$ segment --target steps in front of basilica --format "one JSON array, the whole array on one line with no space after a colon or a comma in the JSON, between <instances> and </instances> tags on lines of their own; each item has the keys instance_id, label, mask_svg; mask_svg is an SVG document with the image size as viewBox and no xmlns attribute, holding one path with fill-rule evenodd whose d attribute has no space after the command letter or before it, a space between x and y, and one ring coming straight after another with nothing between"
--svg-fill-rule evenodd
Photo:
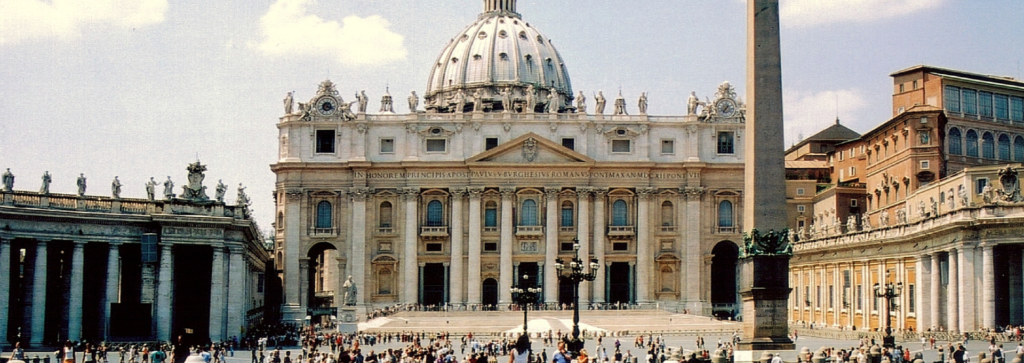
<instances>
[{"instance_id":1,"label":"steps in front of basilica","mask_svg":"<svg viewBox=\"0 0 1024 363\"><path fill-rule=\"evenodd\" d=\"M360 323L360 330L367 332L387 332L420 331L429 332L446 331L455 334L473 333L480 335L491 335L502 332L522 331L523 313L520 311L483 311L481 312L405 312ZM651 310L635 310L633 311L580 311L580 330L618 332L649 332L671 334L690 332L730 332L740 329L739 323L720 321L706 317ZM528 316L528 327L531 332L558 332L569 333L572 329L572 311L531 311Z\"/></svg>"}]
</instances>

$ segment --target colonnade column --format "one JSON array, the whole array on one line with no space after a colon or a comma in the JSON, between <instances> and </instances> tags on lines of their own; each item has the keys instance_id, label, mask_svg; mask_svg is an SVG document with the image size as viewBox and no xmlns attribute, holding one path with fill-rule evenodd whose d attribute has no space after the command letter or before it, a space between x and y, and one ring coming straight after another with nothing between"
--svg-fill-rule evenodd
<instances>
[{"instance_id":1,"label":"colonnade column","mask_svg":"<svg viewBox=\"0 0 1024 363\"><path fill-rule=\"evenodd\" d=\"M210 314L209 327L209 333L211 341L216 342L224 340L223 330L225 294L224 262L223 247L214 245L213 252L211 279Z\"/></svg>"},{"instance_id":2,"label":"colonnade column","mask_svg":"<svg viewBox=\"0 0 1024 363\"><path fill-rule=\"evenodd\" d=\"M309 266L310 260L307 256L302 258L298 259L299 277L299 310L302 314L297 318L304 321L304 317L307 316L310 293L310 280L309 282L310 275Z\"/></svg>"},{"instance_id":3,"label":"colonnade column","mask_svg":"<svg viewBox=\"0 0 1024 363\"><path fill-rule=\"evenodd\" d=\"M106 274L105 297L103 306L104 314L103 318L104 338L109 340L110 336L110 330L111 304L119 302L119 273L120 271L119 250L121 243L116 241L111 241L109 244L107 272Z\"/></svg>"},{"instance_id":4,"label":"colonnade column","mask_svg":"<svg viewBox=\"0 0 1024 363\"><path fill-rule=\"evenodd\" d=\"M7 332L9 317L10 277L11 245L9 241L4 239L0 239L0 352L8 341L7 336Z\"/></svg>"},{"instance_id":5,"label":"colonnade column","mask_svg":"<svg viewBox=\"0 0 1024 363\"><path fill-rule=\"evenodd\" d=\"M917 287L915 299L919 303L915 310L917 326L914 329L919 332L926 331L931 325L931 320L935 318L925 313L931 311L930 307L933 303L930 299L930 292L932 288L931 279L927 277L932 275L931 264L930 262L931 256L926 254L917 256L915 268L915 277Z\"/></svg>"},{"instance_id":6,"label":"colonnade column","mask_svg":"<svg viewBox=\"0 0 1024 363\"><path fill-rule=\"evenodd\" d=\"M161 244L157 286L156 307L157 340L166 342L171 341L172 325L171 327L172 315L172 309L171 304L172 298L173 270L172 272L173 265L172 244Z\"/></svg>"},{"instance_id":7,"label":"colonnade column","mask_svg":"<svg viewBox=\"0 0 1024 363\"><path fill-rule=\"evenodd\" d=\"M499 287L499 305L505 305L511 302L511 293L509 289L512 283L512 250L513 228L512 205L515 194L515 187L500 187L501 199L501 215L500 240L500 254Z\"/></svg>"},{"instance_id":8,"label":"colonnade column","mask_svg":"<svg viewBox=\"0 0 1024 363\"><path fill-rule=\"evenodd\" d=\"M889 307L884 299L879 299L878 320L880 330L886 326L887 326L888 322L886 319L886 312ZM884 286L888 281L886 278L887 265L885 260L879 260L880 263L878 267L879 285ZM897 276L893 276L894 280Z\"/></svg>"},{"instance_id":9,"label":"colonnade column","mask_svg":"<svg viewBox=\"0 0 1024 363\"><path fill-rule=\"evenodd\" d=\"M467 285L467 303L471 305L476 305L481 303L481 292L482 286L480 278L481 270L481 197L484 189L480 187L468 187L469 199L469 231Z\"/></svg>"},{"instance_id":10,"label":"colonnade column","mask_svg":"<svg viewBox=\"0 0 1024 363\"><path fill-rule=\"evenodd\" d=\"M417 207L419 191L417 188L408 188L403 191L403 195L405 200L405 225L404 230L405 240L403 264L404 285L404 303L412 304L418 302L419 278L417 277L419 272L417 259L418 251L418 238Z\"/></svg>"},{"instance_id":11,"label":"colonnade column","mask_svg":"<svg viewBox=\"0 0 1024 363\"><path fill-rule=\"evenodd\" d=\"M931 254L930 265L930 290L928 290L930 295L930 301L929 310L931 319L928 321L929 325L924 327L925 328L939 327L943 324L941 321L940 311L941 303L940 305L941 275L940 254L936 252Z\"/></svg>"},{"instance_id":12,"label":"colonnade column","mask_svg":"<svg viewBox=\"0 0 1024 363\"><path fill-rule=\"evenodd\" d=\"M958 290L959 294L959 306L960 310L959 314L960 328L960 332L973 331L976 329L975 309L976 307L975 301L977 292L970 289L962 288ZM975 286L975 255L974 246L962 245L960 251L959 272L960 270L959 282L964 286Z\"/></svg>"},{"instance_id":13,"label":"colonnade column","mask_svg":"<svg viewBox=\"0 0 1024 363\"><path fill-rule=\"evenodd\" d=\"M83 297L84 263L84 251L85 241L74 241L72 257L71 282L69 287L68 316L68 340L77 341L81 339L83 311ZM0 325L0 329L5 328Z\"/></svg>"},{"instance_id":14,"label":"colonnade column","mask_svg":"<svg viewBox=\"0 0 1024 363\"><path fill-rule=\"evenodd\" d=\"M600 188L594 188L594 202L593 235L594 258L598 260L599 266L606 267L605 260L605 240L606 236L605 215L605 200L607 193L606 189ZM599 271L592 285L594 292L594 302L598 303L602 303L606 302L606 285L605 278L607 270L603 271Z\"/></svg>"},{"instance_id":15,"label":"colonnade column","mask_svg":"<svg viewBox=\"0 0 1024 363\"><path fill-rule=\"evenodd\" d=\"M283 301L286 306L283 310L284 320L301 321L307 313L301 309L303 299L301 295L299 263L300 255L300 236L304 228L301 224L301 204L302 194L301 190L289 190L286 195L284 230L285 235L283 260L284 268L284 274L282 284L284 291ZM291 144L298 144L297 141Z\"/></svg>"},{"instance_id":16,"label":"colonnade column","mask_svg":"<svg viewBox=\"0 0 1024 363\"><path fill-rule=\"evenodd\" d=\"M240 335L243 322L243 317L246 312L243 305L249 298L244 287L246 278L244 260L245 249L241 247L229 248L228 286L227 293L227 321L225 339L229 339L234 335ZM336 284L335 289L340 289ZM328 261L324 261L325 265Z\"/></svg>"},{"instance_id":17,"label":"colonnade column","mask_svg":"<svg viewBox=\"0 0 1024 363\"><path fill-rule=\"evenodd\" d=\"M864 329L869 329L871 312L873 306L872 302L874 301L875 297L870 278L870 262L866 261L865 262L862 268L862 279L863 283L862 285L864 290L863 297L865 300L862 312L862 322L861 324ZM813 315L813 309L811 313Z\"/></svg>"},{"instance_id":18,"label":"colonnade column","mask_svg":"<svg viewBox=\"0 0 1024 363\"><path fill-rule=\"evenodd\" d=\"M638 202L637 225L636 268L636 301L641 303L650 301L649 295L650 283L650 270L652 267L650 245L650 219L649 206L652 195L654 191L653 188L637 188Z\"/></svg>"},{"instance_id":19,"label":"colonnade column","mask_svg":"<svg viewBox=\"0 0 1024 363\"><path fill-rule=\"evenodd\" d=\"M38 346L43 343L44 333L47 291L47 241L37 241L34 274L33 279L32 312L29 342L31 346Z\"/></svg>"},{"instance_id":20,"label":"colonnade column","mask_svg":"<svg viewBox=\"0 0 1024 363\"><path fill-rule=\"evenodd\" d=\"M947 330L952 331L959 331L959 294L958 253L957 249L954 248L949 250L948 261L948 270L947 274L948 278L947 289L947 313L946 318Z\"/></svg>"},{"instance_id":21,"label":"colonnade column","mask_svg":"<svg viewBox=\"0 0 1024 363\"><path fill-rule=\"evenodd\" d=\"M452 189L451 220L451 236L450 285L446 282L445 287L450 292L445 296L449 297L449 302L455 304L460 304L464 302L463 295L463 226L463 201L466 193L466 189Z\"/></svg>"},{"instance_id":22,"label":"colonnade column","mask_svg":"<svg viewBox=\"0 0 1024 363\"><path fill-rule=\"evenodd\" d=\"M547 215L546 216L545 247L545 264L548 266L554 266L557 257L559 228L558 225L558 214L554 211L558 210L557 198L559 190L556 186L545 190ZM543 271L543 294L545 303L557 303L557 271L553 268L549 269Z\"/></svg>"},{"instance_id":23,"label":"colonnade column","mask_svg":"<svg viewBox=\"0 0 1024 363\"><path fill-rule=\"evenodd\" d=\"M353 279L354 284L358 287L366 288L366 269L365 265L366 257L366 202L369 197L372 190L368 188L354 188L350 189L352 224L350 229L352 238L347 266ZM361 306L371 294L369 293L357 294L356 306ZM341 285L336 285L334 290L340 290ZM339 271L339 276L344 274ZM342 306L336 302L335 305ZM347 277L342 277L342 279L347 279ZM362 299L358 299L361 295Z\"/></svg>"},{"instance_id":24,"label":"colonnade column","mask_svg":"<svg viewBox=\"0 0 1024 363\"><path fill-rule=\"evenodd\" d=\"M588 187L578 187L576 191L578 199L578 219L577 236L580 246L580 258L585 266L589 266L590 254L589 227L589 197L592 189ZM579 302L585 303L590 301L590 288L595 285L590 282L585 281L581 283L579 291ZM586 267L585 271L590 268Z\"/></svg>"},{"instance_id":25,"label":"colonnade column","mask_svg":"<svg viewBox=\"0 0 1024 363\"><path fill-rule=\"evenodd\" d=\"M983 284L983 294L982 305L983 315L982 328L995 328L995 285L994 260L994 245L986 243L982 245L982 255L983 275L981 279Z\"/></svg>"}]
</instances>

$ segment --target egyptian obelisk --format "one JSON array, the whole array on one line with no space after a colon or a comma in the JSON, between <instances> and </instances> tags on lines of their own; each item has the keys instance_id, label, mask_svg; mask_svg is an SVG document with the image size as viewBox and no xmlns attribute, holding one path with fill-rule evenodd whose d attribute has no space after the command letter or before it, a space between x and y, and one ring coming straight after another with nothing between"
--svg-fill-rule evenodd
<instances>
[{"instance_id":1,"label":"egyptian obelisk","mask_svg":"<svg viewBox=\"0 0 1024 363\"><path fill-rule=\"evenodd\" d=\"M735 355L735 362L749 362L764 359L766 353L794 349L794 345L788 336L788 263L792 254L787 239L784 152L784 134L779 15L779 0L747 0L747 72L746 93L748 101L745 148L744 245L741 250L740 271L740 291L743 315L743 338Z\"/></svg>"}]
</instances>

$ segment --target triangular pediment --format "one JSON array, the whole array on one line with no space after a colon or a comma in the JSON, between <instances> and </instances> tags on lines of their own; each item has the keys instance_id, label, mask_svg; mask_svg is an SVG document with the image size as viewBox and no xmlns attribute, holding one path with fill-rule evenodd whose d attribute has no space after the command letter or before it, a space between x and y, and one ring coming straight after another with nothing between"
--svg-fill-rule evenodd
<instances>
[{"instance_id":1,"label":"triangular pediment","mask_svg":"<svg viewBox=\"0 0 1024 363\"><path fill-rule=\"evenodd\" d=\"M494 164L593 164L594 160L586 156L552 141L533 133L528 133L504 143L492 149L476 155L467 160L467 163Z\"/></svg>"}]
</instances>

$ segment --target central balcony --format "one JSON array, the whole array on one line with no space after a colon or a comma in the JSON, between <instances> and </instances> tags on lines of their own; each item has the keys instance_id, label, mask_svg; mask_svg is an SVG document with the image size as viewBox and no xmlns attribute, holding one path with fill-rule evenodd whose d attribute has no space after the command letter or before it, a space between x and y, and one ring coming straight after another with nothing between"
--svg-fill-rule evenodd
<instances>
[{"instance_id":1,"label":"central balcony","mask_svg":"<svg viewBox=\"0 0 1024 363\"><path fill-rule=\"evenodd\" d=\"M449 236L449 230L448 226L422 226L421 229L420 236L424 238L445 238Z\"/></svg>"},{"instance_id":2,"label":"central balcony","mask_svg":"<svg viewBox=\"0 0 1024 363\"><path fill-rule=\"evenodd\" d=\"M608 226L608 236L614 238L627 238L635 236L635 226Z\"/></svg>"},{"instance_id":3,"label":"central balcony","mask_svg":"<svg viewBox=\"0 0 1024 363\"><path fill-rule=\"evenodd\" d=\"M335 228L309 228L309 235L315 237L333 237L337 236Z\"/></svg>"},{"instance_id":4,"label":"central balcony","mask_svg":"<svg viewBox=\"0 0 1024 363\"><path fill-rule=\"evenodd\" d=\"M517 226L516 233L517 236L536 236L543 235L544 231L544 226Z\"/></svg>"}]
</instances>

